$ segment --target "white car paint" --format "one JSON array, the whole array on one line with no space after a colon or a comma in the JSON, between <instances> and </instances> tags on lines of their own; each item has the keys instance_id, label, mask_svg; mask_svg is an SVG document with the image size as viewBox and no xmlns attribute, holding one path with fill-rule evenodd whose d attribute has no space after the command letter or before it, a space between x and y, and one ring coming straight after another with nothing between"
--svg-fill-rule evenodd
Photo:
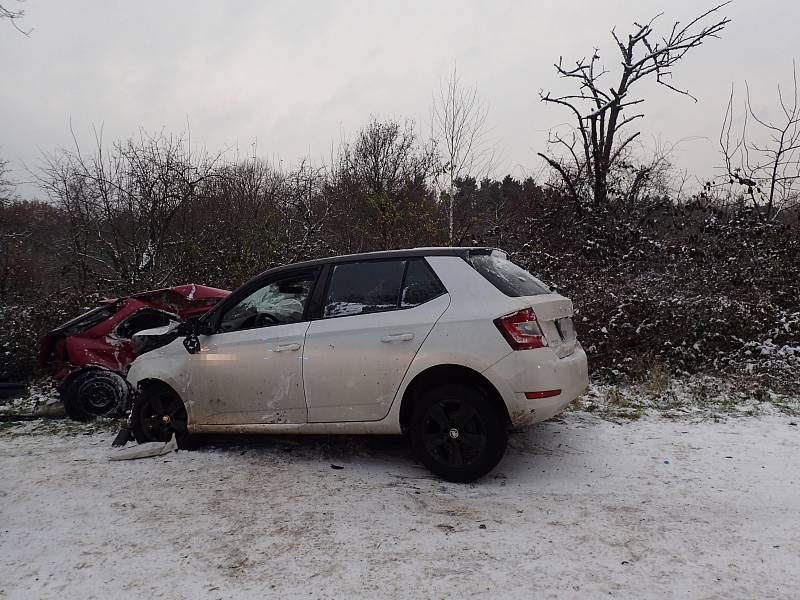
<instances>
[{"instance_id":1,"label":"white car paint","mask_svg":"<svg viewBox=\"0 0 800 600\"><path fill-rule=\"evenodd\" d=\"M184 392L191 405L194 419L197 424L233 425L251 423L306 423L307 411L303 383L303 345L309 322L301 322L218 334L201 337L201 352L192 356L180 349L191 358L185 362L191 384Z\"/></svg>"},{"instance_id":2,"label":"white car paint","mask_svg":"<svg viewBox=\"0 0 800 600\"><path fill-rule=\"evenodd\" d=\"M343 316L199 337L202 349L195 355L187 353L180 339L137 358L127 376L132 386L151 379L163 381L179 394L187 407L189 432L268 433L401 433L400 410L404 394L416 376L437 365L460 365L481 374L494 386L504 402L513 426L519 427L550 418L562 410L588 386L587 357L577 341L563 342L553 320L574 315L571 301L555 293L521 297L506 296L461 257L433 255L425 258L448 292L414 308L359 315ZM532 306L549 344L544 348L513 350L492 321L497 318ZM559 389L557 396L528 400L524 393Z\"/></svg>"},{"instance_id":3,"label":"white car paint","mask_svg":"<svg viewBox=\"0 0 800 600\"><path fill-rule=\"evenodd\" d=\"M313 321L306 334L303 373L309 422L370 421L381 420L388 413L403 378L417 353L436 322L450 305L450 294L445 294L424 304L408 309L368 314L361 314Z\"/></svg>"}]
</instances>

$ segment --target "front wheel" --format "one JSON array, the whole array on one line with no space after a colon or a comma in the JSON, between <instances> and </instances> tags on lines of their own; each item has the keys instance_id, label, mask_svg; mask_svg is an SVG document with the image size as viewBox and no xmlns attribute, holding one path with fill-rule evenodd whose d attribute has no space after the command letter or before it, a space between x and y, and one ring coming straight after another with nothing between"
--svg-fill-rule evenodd
<instances>
[{"instance_id":1,"label":"front wheel","mask_svg":"<svg viewBox=\"0 0 800 600\"><path fill-rule=\"evenodd\" d=\"M159 442L168 442L174 434L180 449L190 449L195 447L195 439L188 434L186 409L180 397L170 389L159 385L151 385L144 388L134 401L131 413L131 425L135 439L138 443Z\"/></svg>"},{"instance_id":2,"label":"front wheel","mask_svg":"<svg viewBox=\"0 0 800 600\"><path fill-rule=\"evenodd\" d=\"M420 399L412 416L411 439L415 452L420 461L433 472L444 479L456 482L468 482L482 477L497 465L505 453L508 435L505 421L500 413L480 391L464 385L452 384L438 387L426 392Z\"/></svg>"}]
</instances>

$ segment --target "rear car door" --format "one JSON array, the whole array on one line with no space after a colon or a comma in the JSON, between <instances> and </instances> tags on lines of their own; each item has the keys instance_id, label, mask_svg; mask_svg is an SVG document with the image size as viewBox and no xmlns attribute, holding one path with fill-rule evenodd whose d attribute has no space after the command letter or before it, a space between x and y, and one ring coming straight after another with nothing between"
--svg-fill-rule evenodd
<instances>
[{"instance_id":1,"label":"rear car door","mask_svg":"<svg viewBox=\"0 0 800 600\"><path fill-rule=\"evenodd\" d=\"M311 322L305 340L303 373L309 422L366 421L380 420L387 414L403 377L427 335L449 305L449 294L422 257L413 259L375 260L334 264L329 267L328 283L324 293L320 318Z\"/></svg>"},{"instance_id":2,"label":"rear car door","mask_svg":"<svg viewBox=\"0 0 800 600\"><path fill-rule=\"evenodd\" d=\"M189 394L192 419L199 424L227 425L269 423L305 423L307 414L302 377L302 360L304 337L309 324L306 315L307 304L319 269L311 269L273 277L247 290L221 307L219 318L214 320L215 333L200 337L201 350L190 358Z\"/></svg>"}]
</instances>

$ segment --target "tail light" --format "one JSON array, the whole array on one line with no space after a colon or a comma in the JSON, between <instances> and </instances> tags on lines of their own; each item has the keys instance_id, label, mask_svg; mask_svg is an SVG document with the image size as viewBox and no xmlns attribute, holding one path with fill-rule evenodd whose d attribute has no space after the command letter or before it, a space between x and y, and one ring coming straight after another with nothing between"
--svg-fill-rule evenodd
<instances>
[{"instance_id":1,"label":"tail light","mask_svg":"<svg viewBox=\"0 0 800 600\"><path fill-rule=\"evenodd\" d=\"M547 346L547 342L537 321L536 316L532 309L528 308L496 319L493 322L509 344L513 350L520 350L540 348Z\"/></svg>"}]
</instances>

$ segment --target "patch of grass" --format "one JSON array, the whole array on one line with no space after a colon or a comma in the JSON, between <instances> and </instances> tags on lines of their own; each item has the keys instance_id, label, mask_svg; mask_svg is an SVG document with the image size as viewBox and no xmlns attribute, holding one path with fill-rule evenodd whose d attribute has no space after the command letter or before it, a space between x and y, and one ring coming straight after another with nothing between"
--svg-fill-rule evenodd
<instances>
[{"instance_id":1,"label":"patch of grass","mask_svg":"<svg viewBox=\"0 0 800 600\"><path fill-rule=\"evenodd\" d=\"M606 395L606 405L616 407L623 407L628 405L628 402L625 396L620 392L619 388L614 387L609 390Z\"/></svg>"},{"instance_id":2,"label":"patch of grass","mask_svg":"<svg viewBox=\"0 0 800 600\"><path fill-rule=\"evenodd\" d=\"M647 386L652 394L657 395L663 394L669 388L671 379L669 371L665 362L658 357L654 358L651 364Z\"/></svg>"},{"instance_id":3,"label":"patch of grass","mask_svg":"<svg viewBox=\"0 0 800 600\"><path fill-rule=\"evenodd\" d=\"M637 419L651 411L667 418L694 418L723 419L729 416L758 416L775 412L792 416L800 414L800 394L775 389L761 380L745 376L738 377L719 372L677 377L667 369L665 363L657 358L642 358L641 376L638 380L614 384L597 382L571 409L595 413L606 419Z\"/></svg>"}]
</instances>

